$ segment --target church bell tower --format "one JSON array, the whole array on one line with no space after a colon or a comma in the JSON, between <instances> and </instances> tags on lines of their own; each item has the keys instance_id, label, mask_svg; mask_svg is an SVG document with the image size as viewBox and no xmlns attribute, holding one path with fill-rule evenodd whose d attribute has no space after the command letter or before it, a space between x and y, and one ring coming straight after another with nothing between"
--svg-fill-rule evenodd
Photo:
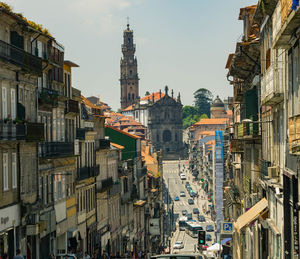
<instances>
[{"instance_id":1,"label":"church bell tower","mask_svg":"<svg viewBox=\"0 0 300 259\"><path fill-rule=\"evenodd\" d=\"M124 109L129 106L133 104L139 96L139 80L137 70L137 60L135 56L134 57L135 51L135 45L133 42L133 32L130 28L128 22L127 27L124 31L123 35L123 39L122 50L123 56L120 63L120 75L121 97L121 109Z\"/></svg>"}]
</instances>

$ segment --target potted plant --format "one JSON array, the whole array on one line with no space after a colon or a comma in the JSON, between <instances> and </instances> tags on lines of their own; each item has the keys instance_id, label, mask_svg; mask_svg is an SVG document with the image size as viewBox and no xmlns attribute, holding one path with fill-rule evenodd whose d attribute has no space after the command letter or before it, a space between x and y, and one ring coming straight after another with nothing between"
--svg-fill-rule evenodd
<instances>
[{"instance_id":1,"label":"potted plant","mask_svg":"<svg viewBox=\"0 0 300 259\"><path fill-rule=\"evenodd\" d=\"M4 119L4 123L9 123L11 121L11 117L9 113L7 117L7 118Z\"/></svg>"}]
</instances>

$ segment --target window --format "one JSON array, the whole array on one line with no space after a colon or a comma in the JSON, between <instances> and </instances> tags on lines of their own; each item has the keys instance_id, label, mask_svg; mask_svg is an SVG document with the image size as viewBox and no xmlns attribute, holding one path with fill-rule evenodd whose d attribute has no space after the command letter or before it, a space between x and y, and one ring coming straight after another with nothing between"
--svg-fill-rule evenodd
<instances>
[{"instance_id":1,"label":"window","mask_svg":"<svg viewBox=\"0 0 300 259\"><path fill-rule=\"evenodd\" d=\"M131 96L129 92L128 94L128 100L130 100L130 96Z\"/></svg>"},{"instance_id":2,"label":"window","mask_svg":"<svg viewBox=\"0 0 300 259\"><path fill-rule=\"evenodd\" d=\"M11 118L12 120L16 119L16 93L15 95L16 91L13 87L11 90Z\"/></svg>"},{"instance_id":3,"label":"window","mask_svg":"<svg viewBox=\"0 0 300 259\"><path fill-rule=\"evenodd\" d=\"M15 188L17 188L17 168L16 153L12 153L12 186L13 190Z\"/></svg>"},{"instance_id":4,"label":"window","mask_svg":"<svg viewBox=\"0 0 300 259\"><path fill-rule=\"evenodd\" d=\"M39 188L39 194L40 200L44 201L43 200L43 178L41 175L40 179Z\"/></svg>"},{"instance_id":5,"label":"window","mask_svg":"<svg viewBox=\"0 0 300 259\"><path fill-rule=\"evenodd\" d=\"M8 118L7 117L7 91L6 87L2 87L2 119Z\"/></svg>"},{"instance_id":6,"label":"window","mask_svg":"<svg viewBox=\"0 0 300 259\"><path fill-rule=\"evenodd\" d=\"M132 96L132 100L134 100L135 96L133 92Z\"/></svg>"},{"instance_id":7,"label":"window","mask_svg":"<svg viewBox=\"0 0 300 259\"><path fill-rule=\"evenodd\" d=\"M160 140L159 134L157 134L157 142L161 141Z\"/></svg>"},{"instance_id":8,"label":"window","mask_svg":"<svg viewBox=\"0 0 300 259\"><path fill-rule=\"evenodd\" d=\"M2 157L3 165L3 189L4 191L8 190L8 153L3 153L3 159Z\"/></svg>"},{"instance_id":9,"label":"window","mask_svg":"<svg viewBox=\"0 0 300 259\"><path fill-rule=\"evenodd\" d=\"M175 137L175 141L178 141L178 137L176 132Z\"/></svg>"},{"instance_id":10,"label":"window","mask_svg":"<svg viewBox=\"0 0 300 259\"><path fill-rule=\"evenodd\" d=\"M132 70L130 70L130 75L132 75Z\"/></svg>"},{"instance_id":11,"label":"window","mask_svg":"<svg viewBox=\"0 0 300 259\"><path fill-rule=\"evenodd\" d=\"M164 130L163 133L163 141L166 142L170 142L171 140L171 134L170 130Z\"/></svg>"}]
</instances>

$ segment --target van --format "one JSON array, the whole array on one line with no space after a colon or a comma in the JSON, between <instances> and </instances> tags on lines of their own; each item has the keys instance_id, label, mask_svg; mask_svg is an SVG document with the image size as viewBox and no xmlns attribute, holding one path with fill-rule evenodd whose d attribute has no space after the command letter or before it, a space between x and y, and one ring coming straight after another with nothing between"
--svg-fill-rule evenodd
<instances>
[{"instance_id":1,"label":"van","mask_svg":"<svg viewBox=\"0 0 300 259\"><path fill-rule=\"evenodd\" d=\"M182 180L186 180L186 175L182 173L183 174L180 174L181 181Z\"/></svg>"}]
</instances>

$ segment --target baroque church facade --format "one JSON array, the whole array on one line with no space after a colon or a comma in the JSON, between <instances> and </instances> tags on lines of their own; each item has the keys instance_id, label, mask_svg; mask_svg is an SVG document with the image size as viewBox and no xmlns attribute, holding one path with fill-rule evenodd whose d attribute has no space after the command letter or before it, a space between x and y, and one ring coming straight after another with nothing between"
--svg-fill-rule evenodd
<instances>
[{"instance_id":1,"label":"baroque church facade","mask_svg":"<svg viewBox=\"0 0 300 259\"><path fill-rule=\"evenodd\" d=\"M165 88L165 94L159 93L159 99L154 93L146 98L139 99L139 79L137 69L137 60L135 56L135 45L133 41L133 32L127 23L127 28L124 30L123 37L122 51L123 55L120 66L121 74L120 78L121 96L121 105L122 113L128 115L132 116L135 120L140 121L143 117L144 126L147 126L147 137L157 150L162 150L162 156L164 160L176 160L183 156L183 139L182 116L182 106L179 92L177 99L173 97L173 89L170 96L168 92L169 90L167 86Z\"/></svg>"},{"instance_id":2,"label":"baroque church facade","mask_svg":"<svg viewBox=\"0 0 300 259\"><path fill-rule=\"evenodd\" d=\"M153 103L149 104L148 109L148 124L149 138L157 150L162 150L162 156L164 160L176 160L183 156L183 140L182 117L182 106L180 98L180 93L176 100L173 96L173 89L170 97L168 93L168 88L166 85L165 89L165 93L164 97Z\"/></svg>"}]
</instances>

